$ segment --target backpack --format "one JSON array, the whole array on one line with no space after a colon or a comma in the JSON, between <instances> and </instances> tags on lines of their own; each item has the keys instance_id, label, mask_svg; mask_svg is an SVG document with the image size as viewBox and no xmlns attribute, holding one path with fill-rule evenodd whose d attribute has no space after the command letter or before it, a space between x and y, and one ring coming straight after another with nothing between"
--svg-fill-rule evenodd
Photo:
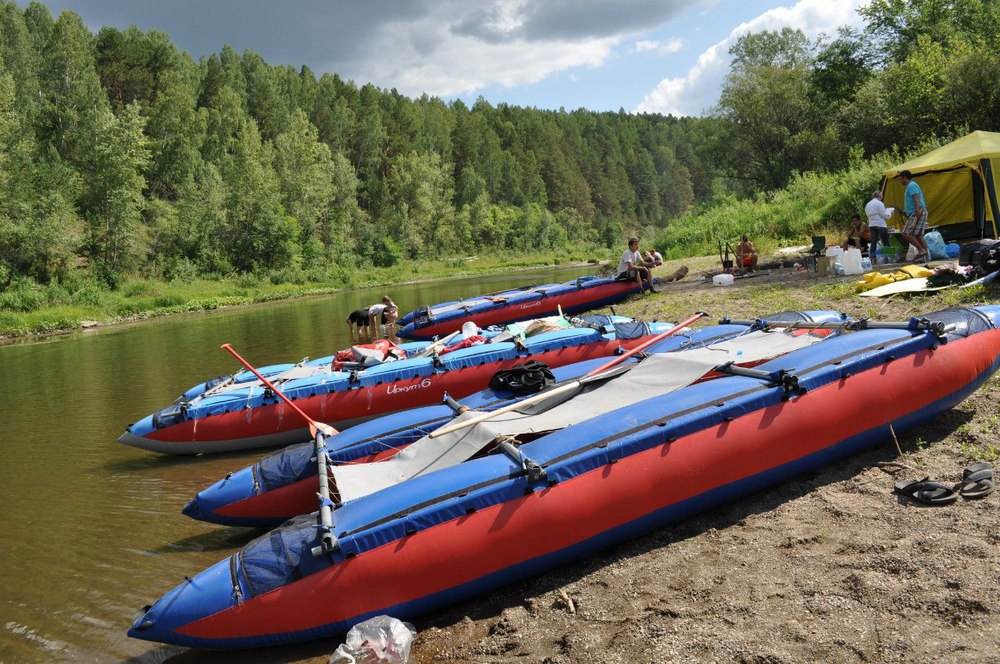
<instances>
[{"instance_id":1,"label":"backpack","mask_svg":"<svg viewBox=\"0 0 1000 664\"><path fill-rule=\"evenodd\" d=\"M502 390L509 391L517 395L525 395L538 392L554 383L555 379L548 365L536 360L531 360L522 364L513 366L509 369L497 371L490 382L490 387L495 390Z\"/></svg>"},{"instance_id":2,"label":"backpack","mask_svg":"<svg viewBox=\"0 0 1000 664\"><path fill-rule=\"evenodd\" d=\"M980 269L983 275L1000 270L1000 240L985 239L963 245L960 250L960 265L971 265Z\"/></svg>"}]
</instances>

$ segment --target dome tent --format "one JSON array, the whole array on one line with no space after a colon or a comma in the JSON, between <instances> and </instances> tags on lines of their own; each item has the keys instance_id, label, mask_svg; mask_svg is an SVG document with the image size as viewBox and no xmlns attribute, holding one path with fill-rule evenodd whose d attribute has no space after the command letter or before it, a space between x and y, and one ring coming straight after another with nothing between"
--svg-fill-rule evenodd
<instances>
[{"instance_id":1,"label":"dome tent","mask_svg":"<svg viewBox=\"0 0 1000 664\"><path fill-rule=\"evenodd\" d=\"M904 187L897 177L900 172L908 169L923 190L930 217L928 222L950 238L978 236L983 237L987 228L997 237L997 220L1000 215L997 196L1000 179L1000 133L976 131L914 159L885 171L880 185L886 206L897 207L901 212L904 207ZM899 224L901 217L894 217Z\"/></svg>"}]
</instances>

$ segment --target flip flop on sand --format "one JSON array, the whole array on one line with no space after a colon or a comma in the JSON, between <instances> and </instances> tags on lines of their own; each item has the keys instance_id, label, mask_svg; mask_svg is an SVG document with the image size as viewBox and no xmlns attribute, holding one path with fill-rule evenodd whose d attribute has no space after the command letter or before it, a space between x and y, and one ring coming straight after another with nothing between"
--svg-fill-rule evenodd
<instances>
[{"instance_id":1,"label":"flip flop on sand","mask_svg":"<svg viewBox=\"0 0 1000 664\"><path fill-rule=\"evenodd\" d=\"M995 490L994 473L992 466L988 463L982 462L973 465L964 469L962 481L955 486L954 490L965 499L979 499L988 496Z\"/></svg>"},{"instance_id":2,"label":"flip flop on sand","mask_svg":"<svg viewBox=\"0 0 1000 664\"><path fill-rule=\"evenodd\" d=\"M926 477L921 480L913 482L899 482L894 485L894 493L909 497L918 502L928 505L938 506L950 504L957 500L959 494L952 488L930 477Z\"/></svg>"}]
</instances>

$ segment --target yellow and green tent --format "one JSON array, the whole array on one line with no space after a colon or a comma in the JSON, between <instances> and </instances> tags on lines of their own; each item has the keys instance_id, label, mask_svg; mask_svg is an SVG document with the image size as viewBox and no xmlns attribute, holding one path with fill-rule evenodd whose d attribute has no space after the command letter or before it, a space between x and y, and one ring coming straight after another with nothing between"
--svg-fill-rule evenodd
<instances>
[{"instance_id":1,"label":"yellow and green tent","mask_svg":"<svg viewBox=\"0 0 1000 664\"><path fill-rule=\"evenodd\" d=\"M982 237L989 231L998 238L997 223L1000 213L996 192L1000 186L1000 133L976 131L953 142L885 171L881 184L886 206L899 208L900 214L892 219L897 222L903 218L904 200L904 187L896 177L904 170L909 170L923 191L929 214L929 225L936 226L948 238L975 236Z\"/></svg>"}]
</instances>

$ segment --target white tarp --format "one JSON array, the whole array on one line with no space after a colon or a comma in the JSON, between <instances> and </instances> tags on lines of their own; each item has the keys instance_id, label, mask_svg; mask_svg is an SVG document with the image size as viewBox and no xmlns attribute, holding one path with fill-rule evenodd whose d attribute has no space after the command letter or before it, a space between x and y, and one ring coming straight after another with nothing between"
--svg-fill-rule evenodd
<instances>
[{"instance_id":1,"label":"white tarp","mask_svg":"<svg viewBox=\"0 0 1000 664\"><path fill-rule=\"evenodd\" d=\"M526 412L512 411L469 427L434 438L425 436L389 459L375 463L342 465L330 468L342 502L354 499L421 475L463 462L482 450L498 437L558 430L606 413L676 390L693 383L716 367L731 361L740 364L755 363L809 346L821 339L812 335L794 335L778 332L752 332L737 338L707 347L653 355L624 373L607 381L582 385L570 398L565 395L554 397L555 406L547 408L542 404L525 408ZM482 411L468 411L457 416L449 425L478 417ZM625 417L623 429L631 424Z\"/></svg>"}]
</instances>

